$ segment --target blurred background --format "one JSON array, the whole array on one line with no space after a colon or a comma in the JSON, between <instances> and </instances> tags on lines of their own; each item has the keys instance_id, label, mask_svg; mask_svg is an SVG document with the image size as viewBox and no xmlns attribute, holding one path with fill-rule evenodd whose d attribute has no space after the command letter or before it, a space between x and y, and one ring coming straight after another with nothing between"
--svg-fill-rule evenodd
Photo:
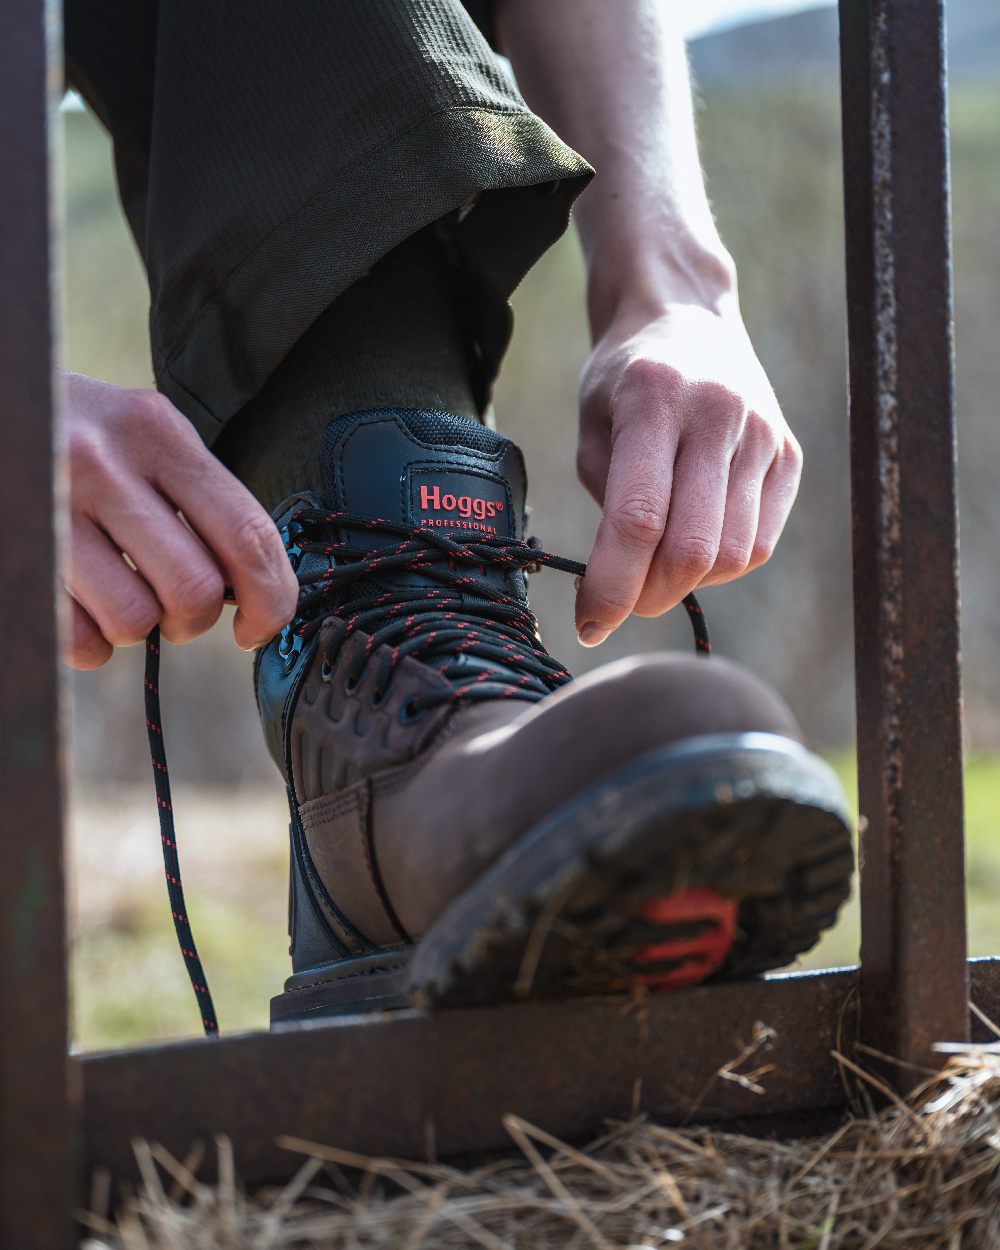
<instances>
[{"instance_id":1,"label":"blurred background","mask_svg":"<svg viewBox=\"0 0 1000 1250\"><path fill-rule=\"evenodd\" d=\"M739 583L702 594L716 649L753 667L787 697L813 741L851 779L853 708L842 215L836 15L829 6L771 16L789 0L749 6L744 0L715 0L690 27L701 142L709 189L723 236L739 267L743 310L756 346L806 455L800 500L772 563ZM993 904L1000 886L1000 642L1000 494L994 478L1000 465L1000 247L1000 14L993 0L949 0L964 636L973 953L1000 952L1000 914ZM281 780L263 748L250 685L250 659L232 645L227 613L213 633L190 647L165 649L162 681L166 740L189 910L225 1030L267 1026L267 1002L289 971L285 928L287 816ZM142 653L136 647L96 673L74 674L71 808L75 941L73 967L75 1040L88 1049L198 1032L198 1019L174 938L165 894L142 708ZM494 398L498 427L523 447L534 488L532 528L550 551L585 560L599 516L574 476L576 384L587 350L580 254L572 231L535 269L515 296L516 334ZM145 280L115 197L110 146L97 121L69 101L63 115L67 295L62 358L67 367L123 385L150 385ZM598 652L586 652L574 641L572 579L548 571L532 580L532 599L547 645L577 673L630 652L691 645L685 614L628 623ZM807 967L854 961L858 948L854 911L804 962Z\"/></svg>"}]
</instances>

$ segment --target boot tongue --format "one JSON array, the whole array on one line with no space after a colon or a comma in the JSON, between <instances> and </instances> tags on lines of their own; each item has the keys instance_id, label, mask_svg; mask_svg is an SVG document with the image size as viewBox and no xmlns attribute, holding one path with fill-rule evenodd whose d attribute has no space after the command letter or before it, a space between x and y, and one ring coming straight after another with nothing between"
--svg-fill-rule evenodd
<instances>
[{"instance_id":1,"label":"boot tongue","mask_svg":"<svg viewBox=\"0 0 1000 1250\"><path fill-rule=\"evenodd\" d=\"M433 411L388 409L343 416L330 421L324 434L322 449L328 500L333 509L443 533L458 539L476 534L521 539L524 523L525 471L520 451L508 440L470 419ZM394 545L399 539L373 533L380 545Z\"/></svg>"},{"instance_id":2,"label":"boot tongue","mask_svg":"<svg viewBox=\"0 0 1000 1250\"><path fill-rule=\"evenodd\" d=\"M341 416L328 423L321 446L327 502L331 510L394 523L464 542L481 537L516 540L523 538L526 480L522 454L513 443L470 419L435 411L386 409ZM467 582L458 590L419 570L371 571L364 582L355 582L350 597L386 601L382 620L366 621L365 630L371 633L398 616L393 609L402 599L425 599L425 590L447 591L451 611L461 614L463 606L477 619L489 622L491 591L499 590L505 602L518 601L527 609L525 575L496 563L477 566L462 562L460 569ZM473 654L472 648L447 652L427 662L447 673L449 680L498 681L504 669L519 686L524 680L519 670ZM401 537L365 527L345 525L342 530L355 546L369 550L400 545Z\"/></svg>"},{"instance_id":3,"label":"boot tongue","mask_svg":"<svg viewBox=\"0 0 1000 1250\"><path fill-rule=\"evenodd\" d=\"M326 426L321 449L330 509L385 520L461 540L478 535L516 539L523 538L526 482L522 455L514 443L470 419L435 411L386 409L337 417ZM527 593L521 573L505 576L501 568L490 566L469 573L477 579L523 598ZM440 582L414 571L380 575L372 581L382 588L440 586ZM372 548L397 546L398 536L351 528L350 535L355 542Z\"/></svg>"}]
</instances>

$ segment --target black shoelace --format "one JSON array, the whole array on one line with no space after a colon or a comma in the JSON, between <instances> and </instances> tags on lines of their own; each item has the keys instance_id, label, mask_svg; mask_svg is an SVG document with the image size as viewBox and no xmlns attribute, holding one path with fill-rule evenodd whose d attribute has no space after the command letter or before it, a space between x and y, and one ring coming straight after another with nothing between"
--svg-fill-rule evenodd
<instances>
[{"instance_id":1,"label":"black shoelace","mask_svg":"<svg viewBox=\"0 0 1000 1250\"><path fill-rule=\"evenodd\" d=\"M290 671L304 645L330 620L335 623L325 642L321 676L328 681L343 643L359 629L368 635L366 645L355 654L345 678L348 690L356 688L364 667L376 656L376 702L385 698L396 667L408 655L434 667L449 681L449 689L426 692L403 703L401 719L414 721L434 707L463 700L513 698L534 702L571 680L570 674L545 651L527 603L511 584L511 576L550 567L583 577L586 565L547 553L534 542L476 533L454 537L431 530L349 514L303 509L290 520L285 542L296 570L308 552L329 559L329 567L307 579L301 575L297 617L282 633L278 648ZM181 880L159 701L160 635L157 627L146 640L145 705L168 894L176 932L207 1036L218 1036L217 1016L189 923ZM693 593L682 600L693 629L696 652L707 656L711 649L704 616ZM378 580L399 573L418 573L432 585L399 587ZM368 532L398 538L398 543L372 548L353 536ZM482 575L487 570L502 572L504 578L492 583Z\"/></svg>"}]
</instances>

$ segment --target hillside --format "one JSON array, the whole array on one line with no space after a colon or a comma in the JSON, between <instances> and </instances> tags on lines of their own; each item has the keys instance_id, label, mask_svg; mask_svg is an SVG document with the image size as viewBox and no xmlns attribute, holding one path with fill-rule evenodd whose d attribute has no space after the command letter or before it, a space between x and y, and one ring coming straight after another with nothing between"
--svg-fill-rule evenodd
<instances>
[{"instance_id":1,"label":"hillside","mask_svg":"<svg viewBox=\"0 0 1000 1250\"><path fill-rule=\"evenodd\" d=\"M702 88L721 86L738 89L773 85L776 80L835 84L838 72L837 17L834 6L749 23L701 37L691 43L691 57L696 76ZM947 10L950 76L954 84L1000 83L1000 7L992 0L950 0Z\"/></svg>"}]
</instances>

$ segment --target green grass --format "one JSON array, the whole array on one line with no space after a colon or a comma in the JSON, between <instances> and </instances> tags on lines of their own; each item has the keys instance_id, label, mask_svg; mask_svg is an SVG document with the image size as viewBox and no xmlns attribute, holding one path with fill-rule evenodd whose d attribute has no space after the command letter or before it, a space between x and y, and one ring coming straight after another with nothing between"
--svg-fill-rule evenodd
<instances>
[{"instance_id":1,"label":"green grass","mask_svg":"<svg viewBox=\"0 0 1000 1250\"><path fill-rule=\"evenodd\" d=\"M123 896L109 908L106 920L86 928L74 947L73 972L76 1041L84 1049L114 1047L197 1032L197 1019L183 964L174 941L160 875L154 869L138 884L134 878L124 880ZM220 833L216 860L187 875L193 924L224 1029L228 1032L267 1027L269 997L278 992L289 967L284 929L285 857L271 849L240 855L234 842ZM1000 755L972 758L966 772L967 839L971 954L1000 954L1000 911L995 903L1000 889ZM860 938L856 891L837 926L797 966L806 969L856 963ZM846 753L832 760L850 794L855 786L853 758ZM233 798L232 825L237 829L249 819ZM151 825L149 847L154 860L159 851ZM215 884L220 867L227 877L223 890Z\"/></svg>"},{"instance_id":2,"label":"green grass","mask_svg":"<svg viewBox=\"0 0 1000 1250\"><path fill-rule=\"evenodd\" d=\"M1000 892L1000 756L983 755L970 758L965 773L966 842L970 954L975 956L1000 954L1000 908L996 905ZM858 958L860 928L856 881L855 889L840 922L801 962L802 967L815 968L855 963ZM845 753L831 760L841 777L849 794L856 794L856 769L853 755Z\"/></svg>"},{"instance_id":3,"label":"green grass","mask_svg":"<svg viewBox=\"0 0 1000 1250\"><path fill-rule=\"evenodd\" d=\"M192 993L170 924L166 900L157 896L144 899L124 925L117 924L88 934L78 942L74 954L72 980L76 1042L84 1049L113 1048L200 1032ZM269 998L280 989L290 969L283 926L261 924L253 909L202 898L191 909L202 961L223 1027L227 1034L268 1027ZM271 886L281 896L288 887L277 872Z\"/></svg>"}]
</instances>

